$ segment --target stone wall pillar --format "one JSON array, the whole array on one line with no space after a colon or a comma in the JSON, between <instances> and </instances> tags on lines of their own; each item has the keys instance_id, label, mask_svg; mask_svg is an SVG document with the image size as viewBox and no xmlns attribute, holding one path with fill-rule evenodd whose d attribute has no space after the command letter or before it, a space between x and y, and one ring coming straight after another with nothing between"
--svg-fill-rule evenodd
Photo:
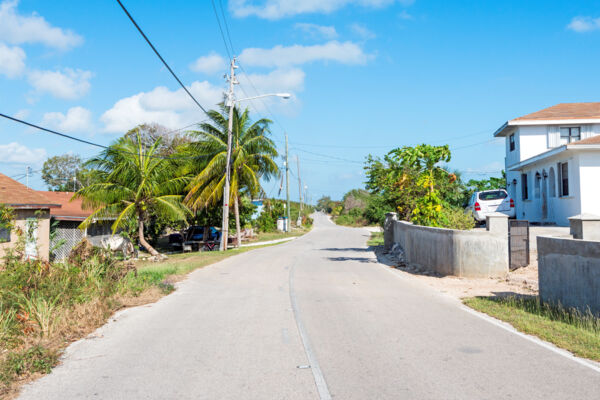
<instances>
[{"instance_id":1,"label":"stone wall pillar","mask_svg":"<svg viewBox=\"0 0 600 400\"><path fill-rule=\"evenodd\" d=\"M570 232L574 239L596 241L600 241L600 216L591 214L581 214L569 218L570 226Z\"/></svg>"},{"instance_id":2,"label":"stone wall pillar","mask_svg":"<svg viewBox=\"0 0 600 400\"><path fill-rule=\"evenodd\" d=\"M493 213L486 216L486 230L492 233L500 235L508 236L508 216L504 214L500 213Z\"/></svg>"},{"instance_id":3,"label":"stone wall pillar","mask_svg":"<svg viewBox=\"0 0 600 400\"><path fill-rule=\"evenodd\" d=\"M394 222L398 220L397 217L397 213L393 212L388 212L390 213L386 213L386 218L384 224L384 252L389 252L393 246L394 238Z\"/></svg>"}]
</instances>

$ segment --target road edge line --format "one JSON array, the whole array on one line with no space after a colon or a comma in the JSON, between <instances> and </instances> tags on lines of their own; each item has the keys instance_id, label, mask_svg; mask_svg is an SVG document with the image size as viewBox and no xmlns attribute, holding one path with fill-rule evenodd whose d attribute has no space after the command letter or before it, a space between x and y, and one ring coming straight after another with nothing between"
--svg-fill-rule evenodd
<instances>
[{"instance_id":1,"label":"road edge line","mask_svg":"<svg viewBox=\"0 0 600 400\"><path fill-rule=\"evenodd\" d=\"M296 262L294 262L290 268L289 277L289 291L290 301L294 317L299 334L311 369L320 399L323 400L331 400L332 398L323 374L312 347L307 333L301 318L300 311L294 289L294 273Z\"/></svg>"}]
</instances>

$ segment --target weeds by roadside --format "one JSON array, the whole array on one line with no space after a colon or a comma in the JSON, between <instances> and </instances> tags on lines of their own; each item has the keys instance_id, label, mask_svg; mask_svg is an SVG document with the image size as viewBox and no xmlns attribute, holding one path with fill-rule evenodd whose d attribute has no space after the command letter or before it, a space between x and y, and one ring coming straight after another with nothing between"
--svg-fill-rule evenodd
<instances>
[{"instance_id":1,"label":"weeds by roadside","mask_svg":"<svg viewBox=\"0 0 600 400\"><path fill-rule=\"evenodd\" d=\"M593 316L590 312L582 313L573 309L567 310L562 307L541 303L537 296L516 297L476 297L464 299L464 303L470 307L511 324L519 331L537 336L571 352L578 356L594 360L600 362L600 318Z\"/></svg>"},{"instance_id":2,"label":"weeds by roadside","mask_svg":"<svg viewBox=\"0 0 600 400\"><path fill-rule=\"evenodd\" d=\"M371 236L367 243L368 246L382 246L384 243L384 239L383 232L371 232Z\"/></svg>"}]
</instances>

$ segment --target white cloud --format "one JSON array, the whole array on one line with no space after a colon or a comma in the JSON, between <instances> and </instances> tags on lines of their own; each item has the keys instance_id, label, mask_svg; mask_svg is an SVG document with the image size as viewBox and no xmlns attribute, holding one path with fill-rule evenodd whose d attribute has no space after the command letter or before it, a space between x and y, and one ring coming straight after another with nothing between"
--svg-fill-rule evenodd
<instances>
[{"instance_id":1,"label":"white cloud","mask_svg":"<svg viewBox=\"0 0 600 400\"><path fill-rule=\"evenodd\" d=\"M334 39L338 37L338 34L334 26L325 26L309 23L295 23L294 28L302 31L310 36L310 37L317 38Z\"/></svg>"},{"instance_id":2,"label":"white cloud","mask_svg":"<svg viewBox=\"0 0 600 400\"><path fill-rule=\"evenodd\" d=\"M600 18L584 17L574 17L571 21L567 26L567 29L573 30L573 31L581 33L588 32L600 29Z\"/></svg>"},{"instance_id":3,"label":"white cloud","mask_svg":"<svg viewBox=\"0 0 600 400\"><path fill-rule=\"evenodd\" d=\"M0 3L0 39L9 43L15 44L30 43L41 43L47 46L62 50L67 50L83 43L83 38L71 31L51 26L43 17L34 14L30 16L19 15L16 10L19 0L8 0Z\"/></svg>"},{"instance_id":4,"label":"white cloud","mask_svg":"<svg viewBox=\"0 0 600 400\"><path fill-rule=\"evenodd\" d=\"M224 73L227 72L227 63L225 59L221 56L215 52L211 52L210 54L205 56L201 56L190 65L190 69L195 72L198 72L211 75L220 72Z\"/></svg>"},{"instance_id":5,"label":"white cloud","mask_svg":"<svg viewBox=\"0 0 600 400\"><path fill-rule=\"evenodd\" d=\"M173 90L160 86L148 92L143 92L118 100L110 109L103 113L100 119L104 126L104 131L108 133L123 133L142 123L158 123L170 129L177 129L206 119L204 115L182 89ZM280 92L298 92L303 90L305 74L301 69L288 69L286 70L274 70L267 74L240 74L238 79L245 92L238 86L236 90L238 98L256 95L254 88L261 94ZM217 104L223 100L223 88L211 84L205 81L197 81L187 87L206 109L215 109ZM261 101L245 102L240 103L242 107L249 106L253 111L266 112L265 103L271 110L286 111L299 103L294 96L289 100L266 98Z\"/></svg>"},{"instance_id":6,"label":"white cloud","mask_svg":"<svg viewBox=\"0 0 600 400\"><path fill-rule=\"evenodd\" d=\"M15 78L21 75L25 68L25 62L26 54L21 48L17 47L10 47L0 42L0 73L10 78Z\"/></svg>"},{"instance_id":7,"label":"white cloud","mask_svg":"<svg viewBox=\"0 0 600 400\"><path fill-rule=\"evenodd\" d=\"M20 109L22 110L18 110L13 116L14 118L21 119L26 119L30 114L30 110L28 109Z\"/></svg>"},{"instance_id":8,"label":"white cloud","mask_svg":"<svg viewBox=\"0 0 600 400\"><path fill-rule=\"evenodd\" d=\"M123 133L142 123L158 123L172 129L178 128L205 119L204 115L182 89L172 91L162 86L156 88L149 92L142 92L132 96L121 99L102 115L100 119L105 124L104 131L111 133ZM222 88L216 87L205 81L201 82L197 81L187 88L206 109L214 108L216 104L222 101L223 92Z\"/></svg>"},{"instance_id":9,"label":"white cloud","mask_svg":"<svg viewBox=\"0 0 600 400\"><path fill-rule=\"evenodd\" d=\"M30 84L39 92L44 93L49 93L55 97L62 99L66 99L70 100L79 98L87 94L90 88L89 81L93 75L90 71L78 70L74 70L66 67L63 71L42 71L36 70L31 72L28 77Z\"/></svg>"},{"instance_id":10,"label":"white cloud","mask_svg":"<svg viewBox=\"0 0 600 400\"><path fill-rule=\"evenodd\" d=\"M371 31L365 26L361 24L355 23L350 26L350 27L352 31L363 39L366 40L374 39L377 35Z\"/></svg>"},{"instance_id":11,"label":"white cloud","mask_svg":"<svg viewBox=\"0 0 600 400\"><path fill-rule=\"evenodd\" d=\"M239 57L241 62L246 65L268 67L286 67L320 60L325 61L334 61L346 64L364 64L371 56L364 53L360 46L354 43L349 41L342 43L335 41L331 41L321 45L304 46L300 45L285 46L278 45L270 49L254 48L248 48L243 50Z\"/></svg>"},{"instance_id":12,"label":"white cloud","mask_svg":"<svg viewBox=\"0 0 600 400\"><path fill-rule=\"evenodd\" d=\"M231 0L229 4L230 11L237 17L242 17L255 16L266 19L279 19L300 14L313 13L323 13L328 14L349 5L355 5L372 8L381 8L396 3L407 5L413 4L414 0L301 0L265 0L258 3L251 0Z\"/></svg>"},{"instance_id":13,"label":"white cloud","mask_svg":"<svg viewBox=\"0 0 600 400\"><path fill-rule=\"evenodd\" d=\"M29 148L16 142L0 145L0 163L12 163L34 165L40 165L46 158L46 150L42 148L32 149Z\"/></svg>"},{"instance_id":14,"label":"white cloud","mask_svg":"<svg viewBox=\"0 0 600 400\"><path fill-rule=\"evenodd\" d=\"M406 20L410 20L414 19L413 15L409 14L406 10L404 10L398 14L398 17L401 19Z\"/></svg>"},{"instance_id":15,"label":"white cloud","mask_svg":"<svg viewBox=\"0 0 600 400\"><path fill-rule=\"evenodd\" d=\"M43 114L43 120L42 124L48 126L55 128L67 133L74 132L80 133L83 132L89 132L92 128L92 114L88 109L78 106L69 109L66 114L59 112L51 112Z\"/></svg>"}]
</instances>

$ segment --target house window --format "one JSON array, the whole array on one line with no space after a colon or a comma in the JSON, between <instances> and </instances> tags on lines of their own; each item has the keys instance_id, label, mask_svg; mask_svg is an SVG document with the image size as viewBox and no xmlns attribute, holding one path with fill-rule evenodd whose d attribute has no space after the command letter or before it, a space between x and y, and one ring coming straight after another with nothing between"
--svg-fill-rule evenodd
<instances>
[{"instance_id":1,"label":"house window","mask_svg":"<svg viewBox=\"0 0 600 400\"><path fill-rule=\"evenodd\" d=\"M538 171L535 175L534 190L534 197L536 198L540 198L540 194L541 190L540 191L541 183L541 176L539 172Z\"/></svg>"},{"instance_id":2,"label":"house window","mask_svg":"<svg viewBox=\"0 0 600 400\"><path fill-rule=\"evenodd\" d=\"M568 163L567 162L558 164L559 196L563 197L569 195L569 190L568 167Z\"/></svg>"},{"instance_id":3,"label":"house window","mask_svg":"<svg viewBox=\"0 0 600 400\"><path fill-rule=\"evenodd\" d=\"M522 198L523 200L527 200L528 198L528 189L527 174L522 174L521 177L521 184Z\"/></svg>"},{"instance_id":4,"label":"house window","mask_svg":"<svg viewBox=\"0 0 600 400\"><path fill-rule=\"evenodd\" d=\"M509 137L509 145L510 151L514 151L515 149L515 134L511 134Z\"/></svg>"},{"instance_id":5,"label":"house window","mask_svg":"<svg viewBox=\"0 0 600 400\"><path fill-rule=\"evenodd\" d=\"M581 136L580 129L580 127L561 127L560 130L560 144L562 145L571 143L580 140Z\"/></svg>"},{"instance_id":6,"label":"house window","mask_svg":"<svg viewBox=\"0 0 600 400\"><path fill-rule=\"evenodd\" d=\"M7 227L0 225L0 243L5 243L10 242L11 238L11 231L10 227Z\"/></svg>"}]
</instances>

